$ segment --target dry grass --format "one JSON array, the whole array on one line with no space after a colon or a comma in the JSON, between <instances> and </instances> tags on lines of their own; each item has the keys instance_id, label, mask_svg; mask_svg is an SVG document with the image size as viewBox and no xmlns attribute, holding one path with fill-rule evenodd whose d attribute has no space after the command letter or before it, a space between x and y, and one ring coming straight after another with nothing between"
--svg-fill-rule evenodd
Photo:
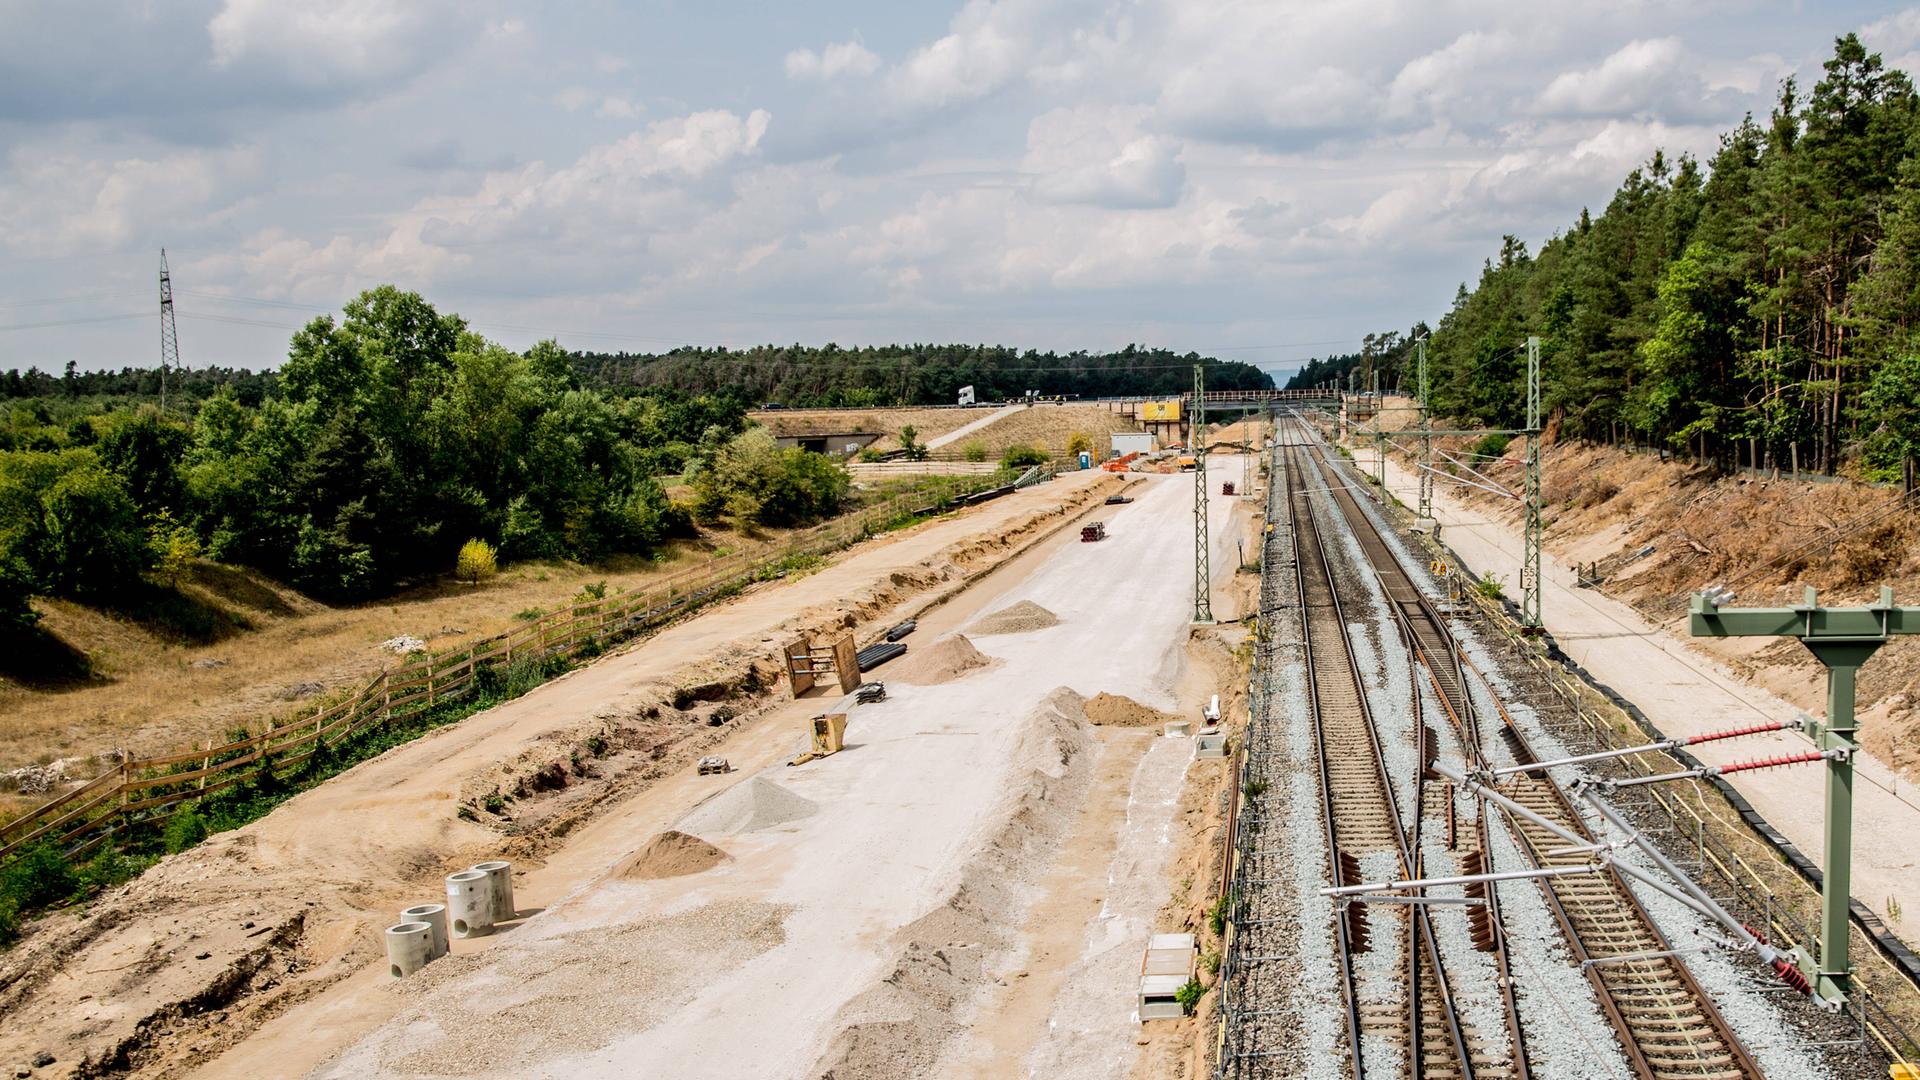
<instances>
[{"instance_id":1,"label":"dry grass","mask_svg":"<svg viewBox=\"0 0 1920 1080\"><path fill-rule=\"evenodd\" d=\"M1096 460L1104 458L1110 449L1110 435L1116 432L1133 432L1143 430L1137 423L1099 406L1083 405L1035 405L985 427L938 451L939 456L956 456L969 444L979 442L993 459L1014 444L1031 445L1057 455L1064 454L1070 436L1076 432L1084 433L1093 441Z\"/></svg>"},{"instance_id":2,"label":"dry grass","mask_svg":"<svg viewBox=\"0 0 1920 1080\"><path fill-rule=\"evenodd\" d=\"M776 435L823 433L880 433L883 437L873 446L880 451L900 448L899 434L903 426L914 425L917 441L924 442L992 414L999 405L951 409L917 408L855 410L787 410L757 411L749 414L751 419L767 427Z\"/></svg>"},{"instance_id":3,"label":"dry grass","mask_svg":"<svg viewBox=\"0 0 1920 1080\"><path fill-rule=\"evenodd\" d=\"M37 600L43 627L68 648L92 658L93 677L70 680L34 679L31 670L0 678L0 769L121 749L152 754L225 736L229 730L287 716L321 696L362 683L397 658L378 643L403 634L423 639L439 650L508 630L522 611L563 607L586 585L604 581L610 596L695 567L716 553L744 542L730 534L719 533L681 545L660 561L635 559L595 567L547 563L514 564L479 586L450 582L414 589L374 604L330 607L249 572L204 563L180 588L191 600L229 619L213 640L190 641L165 623L130 618L63 601Z\"/></svg>"}]
</instances>

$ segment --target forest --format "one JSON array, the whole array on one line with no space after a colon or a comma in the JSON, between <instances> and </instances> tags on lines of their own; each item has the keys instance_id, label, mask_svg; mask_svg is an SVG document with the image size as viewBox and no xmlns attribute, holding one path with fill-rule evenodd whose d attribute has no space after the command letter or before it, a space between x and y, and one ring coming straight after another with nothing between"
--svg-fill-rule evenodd
<instances>
[{"instance_id":1,"label":"forest","mask_svg":"<svg viewBox=\"0 0 1920 1080\"><path fill-rule=\"evenodd\" d=\"M1174 395L1191 391L1194 366L1204 366L1209 390L1270 389L1272 378L1254 365L1132 345L1106 353L1040 351L981 345L902 345L848 349L831 344L817 347L772 345L740 350L685 348L663 354L573 353L574 368L586 384L615 391L625 388L664 388L683 392L732 393L755 403L779 403L790 407L879 406L953 404L959 387L972 385L980 402L1015 399L1027 391L1083 397Z\"/></svg>"},{"instance_id":2,"label":"forest","mask_svg":"<svg viewBox=\"0 0 1920 1080\"><path fill-rule=\"evenodd\" d=\"M1536 254L1510 235L1432 330L1429 357L1432 407L1443 415L1482 425L1513 428L1524 422L1525 337L1540 336L1546 424L1564 437L1654 445L1721 466L1794 467L1831 473L1856 466L1868 477L1886 476L1920 449L1920 102L1909 79L1849 35L1840 38L1810 94L1788 79L1764 124L1750 117L1724 134L1709 161L1659 154L1627 176L1600 214L1582 211L1568 230L1547 240ZM1384 387L1412 388L1410 335L1393 335L1393 347L1319 362L1289 384L1307 386L1359 370L1363 387L1379 369Z\"/></svg>"}]
</instances>

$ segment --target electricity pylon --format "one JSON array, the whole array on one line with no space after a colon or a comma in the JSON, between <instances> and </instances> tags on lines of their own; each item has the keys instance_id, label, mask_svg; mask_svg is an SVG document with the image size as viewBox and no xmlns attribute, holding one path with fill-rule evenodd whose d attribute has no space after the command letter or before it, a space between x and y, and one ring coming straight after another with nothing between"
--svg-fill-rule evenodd
<instances>
[{"instance_id":1,"label":"electricity pylon","mask_svg":"<svg viewBox=\"0 0 1920 1080\"><path fill-rule=\"evenodd\" d=\"M165 250L161 248L159 276L161 331L160 375L161 380L160 407L165 411L167 392L167 375L169 367L178 368L180 362L171 281Z\"/></svg>"}]
</instances>

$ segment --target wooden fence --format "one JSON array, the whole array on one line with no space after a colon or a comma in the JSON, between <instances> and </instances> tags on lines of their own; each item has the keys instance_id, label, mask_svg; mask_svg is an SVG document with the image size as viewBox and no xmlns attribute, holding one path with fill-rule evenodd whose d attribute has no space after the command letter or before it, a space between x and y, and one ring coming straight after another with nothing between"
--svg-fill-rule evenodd
<instances>
[{"instance_id":1,"label":"wooden fence","mask_svg":"<svg viewBox=\"0 0 1920 1080\"><path fill-rule=\"evenodd\" d=\"M942 509L965 496L1012 483L1010 475L936 477L888 499L782 540L737 551L634 592L578 603L461 649L414 653L398 666L386 669L345 699L319 705L313 713L266 725L262 731L243 739L155 757L130 759L0 826L0 860L30 845L49 842L77 858L126 830L153 823L178 804L210 795L262 772L292 769L322 749L408 714L469 693L486 665L541 662L628 637L670 620L728 591L781 574L790 561L834 551L901 517Z\"/></svg>"}]
</instances>

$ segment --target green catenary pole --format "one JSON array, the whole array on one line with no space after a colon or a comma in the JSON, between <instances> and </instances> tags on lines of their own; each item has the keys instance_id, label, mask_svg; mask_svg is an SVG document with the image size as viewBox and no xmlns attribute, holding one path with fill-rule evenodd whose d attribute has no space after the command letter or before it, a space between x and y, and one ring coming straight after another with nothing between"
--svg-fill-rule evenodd
<instances>
[{"instance_id":1,"label":"green catenary pole","mask_svg":"<svg viewBox=\"0 0 1920 1080\"><path fill-rule=\"evenodd\" d=\"M1541 544L1543 528L1540 501L1541 479L1540 448L1541 434L1539 363L1540 338L1530 335L1527 339L1527 420L1526 424L1527 450L1524 498L1525 523L1523 561L1521 574L1523 630L1537 630L1542 626L1541 615Z\"/></svg>"},{"instance_id":2,"label":"green catenary pole","mask_svg":"<svg viewBox=\"0 0 1920 1080\"><path fill-rule=\"evenodd\" d=\"M1205 423L1204 366L1195 364L1192 408L1190 418L1191 440L1195 466L1194 516L1195 520L1195 544L1194 623L1212 623L1209 539L1207 478L1207 460L1204 430Z\"/></svg>"},{"instance_id":3,"label":"green catenary pole","mask_svg":"<svg viewBox=\"0 0 1920 1080\"><path fill-rule=\"evenodd\" d=\"M1920 634L1920 607L1894 606L1892 588L1883 586L1878 604L1854 608L1824 608L1817 605L1815 589L1808 587L1803 605L1786 608L1725 609L1714 594L1695 594L1690 605L1690 633L1697 637L1773 636L1798 638L1829 670L1826 721L1808 723L1818 750L1835 753L1826 760L1824 851L1819 957L1795 950L1795 962L1810 979L1816 999L1833 1006L1844 1002L1851 989L1852 968L1848 959L1852 828L1853 756L1856 752L1855 688L1858 669L1894 635Z\"/></svg>"},{"instance_id":4,"label":"green catenary pole","mask_svg":"<svg viewBox=\"0 0 1920 1080\"><path fill-rule=\"evenodd\" d=\"M1417 517L1429 520L1432 516L1432 493L1433 489L1429 399L1429 384L1426 337L1422 336L1416 343L1418 370L1418 419L1420 428Z\"/></svg>"}]
</instances>

